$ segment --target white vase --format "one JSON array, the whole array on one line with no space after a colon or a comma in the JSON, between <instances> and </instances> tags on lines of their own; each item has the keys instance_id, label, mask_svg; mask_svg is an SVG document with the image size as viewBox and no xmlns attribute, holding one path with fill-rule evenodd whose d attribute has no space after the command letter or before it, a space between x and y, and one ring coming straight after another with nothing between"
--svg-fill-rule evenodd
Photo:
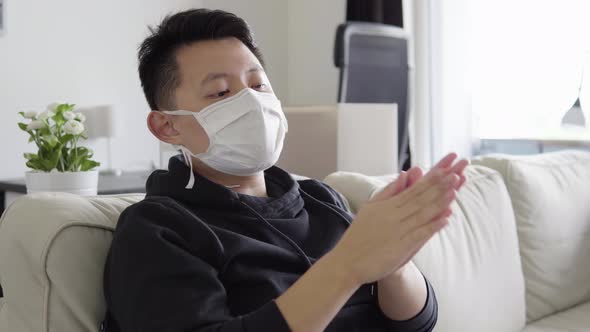
<instances>
[{"instance_id":1,"label":"white vase","mask_svg":"<svg viewBox=\"0 0 590 332\"><path fill-rule=\"evenodd\" d=\"M49 172L32 171L26 172L26 181L27 193L44 192L63 192L81 195L97 195L98 177L98 171L77 172L59 172L55 171Z\"/></svg>"}]
</instances>

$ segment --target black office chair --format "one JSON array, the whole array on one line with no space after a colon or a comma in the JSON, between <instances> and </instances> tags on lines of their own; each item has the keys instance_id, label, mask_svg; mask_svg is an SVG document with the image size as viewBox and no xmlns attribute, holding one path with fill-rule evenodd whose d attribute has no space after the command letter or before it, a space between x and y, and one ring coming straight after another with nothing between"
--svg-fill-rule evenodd
<instances>
[{"instance_id":1,"label":"black office chair","mask_svg":"<svg viewBox=\"0 0 590 332\"><path fill-rule=\"evenodd\" d=\"M408 128L409 118L408 100L409 96L409 72L410 68L408 60L408 38L403 29L394 26L376 23L358 22L347 22L337 27L334 55L335 66L340 68L340 78L338 102L345 103L398 103L398 144L399 170L407 170L411 165Z\"/></svg>"}]
</instances>

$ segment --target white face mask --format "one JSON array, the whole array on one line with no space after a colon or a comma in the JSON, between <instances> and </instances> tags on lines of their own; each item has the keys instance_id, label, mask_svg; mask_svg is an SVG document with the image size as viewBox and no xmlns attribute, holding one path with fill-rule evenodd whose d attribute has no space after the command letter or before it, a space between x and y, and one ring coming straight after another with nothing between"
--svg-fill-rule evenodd
<instances>
[{"instance_id":1,"label":"white face mask","mask_svg":"<svg viewBox=\"0 0 590 332\"><path fill-rule=\"evenodd\" d=\"M195 154L183 146L179 146L191 169L189 182L185 188L189 189L194 186L194 176L192 170L192 156L197 158L210 167L216 170L227 174L239 176L249 176L268 169L278 161L283 145L284 138L288 128L286 119L281 107L280 101L272 94L259 92L252 89L246 88L235 95L206 107L199 112L193 112L181 110L160 112L173 115L192 115L203 128L209 139L209 146L206 152Z\"/></svg>"}]
</instances>

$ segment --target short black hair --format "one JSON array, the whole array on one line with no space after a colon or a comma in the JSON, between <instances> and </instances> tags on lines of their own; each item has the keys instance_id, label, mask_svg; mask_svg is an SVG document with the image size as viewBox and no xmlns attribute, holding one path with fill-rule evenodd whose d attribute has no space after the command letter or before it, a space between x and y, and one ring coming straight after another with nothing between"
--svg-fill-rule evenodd
<instances>
[{"instance_id":1,"label":"short black hair","mask_svg":"<svg viewBox=\"0 0 590 332\"><path fill-rule=\"evenodd\" d=\"M200 9L193 9L166 16L160 24L154 28L150 27L151 34L140 45L138 55L139 64L138 68L141 84L148 103L152 110L175 108L173 94L180 82L176 53L179 48L199 41L216 40L230 37L234 37L241 41L258 59L263 66L264 64L261 53L254 40L250 27L244 20L232 13L220 10Z\"/></svg>"}]
</instances>

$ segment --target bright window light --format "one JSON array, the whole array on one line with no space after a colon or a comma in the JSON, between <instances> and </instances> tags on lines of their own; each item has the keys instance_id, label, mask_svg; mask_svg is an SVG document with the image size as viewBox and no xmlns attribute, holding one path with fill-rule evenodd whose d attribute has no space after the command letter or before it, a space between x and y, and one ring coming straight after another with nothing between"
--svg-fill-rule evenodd
<instances>
[{"instance_id":1,"label":"bright window light","mask_svg":"<svg viewBox=\"0 0 590 332\"><path fill-rule=\"evenodd\" d=\"M473 0L472 65L471 71L473 82L473 109L477 119L476 134L482 138L547 138L565 130L561 126L561 120L578 97L582 74L585 69L585 80L580 98L586 117L587 127L590 127L590 18L590 0L562 0L558 1L542 0ZM590 136L590 128L578 132Z\"/></svg>"}]
</instances>

